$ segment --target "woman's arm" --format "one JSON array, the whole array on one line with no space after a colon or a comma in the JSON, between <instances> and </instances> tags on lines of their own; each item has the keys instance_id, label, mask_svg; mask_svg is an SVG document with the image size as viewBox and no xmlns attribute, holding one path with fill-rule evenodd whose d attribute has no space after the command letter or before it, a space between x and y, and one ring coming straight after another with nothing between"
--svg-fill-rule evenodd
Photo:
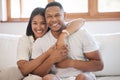
<instances>
[{"instance_id":1,"label":"woman's arm","mask_svg":"<svg viewBox=\"0 0 120 80\"><path fill-rule=\"evenodd\" d=\"M52 47L46 52L42 54L42 55L38 57L33 60L30 60L29 57L30 55L31 57L30 52L29 48L33 45L30 45L31 38L28 38L28 36L24 36L19 39L19 40L17 52L17 57L18 61L17 59L17 64L20 70L24 76L28 75L29 74L34 70L40 65L41 65L42 62L47 58L49 58L47 57L51 55L49 54L52 52L49 52L53 49L51 49Z\"/></svg>"},{"instance_id":2,"label":"woman's arm","mask_svg":"<svg viewBox=\"0 0 120 80\"><path fill-rule=\"evenodd\" d=\"M29 74L34 70L40 65L41 65L43 61L47 58L49 57L47 56L51 55L47 52L44 53L40 56L33 60L28 61L26 60L21 60L17 61L17 64L23 75L25 76Z\"/></svg>"},{"instance_id":3,"label":"woman's arm","mask_svg":"<svg viewBox=\"0 0 120 80\"><path fill-rule=\"evenodd\" d=\"M70 35L78 30L84 25L85 21L85 19L79 18L77 19L73 19L75 20L70 21L66 29L64 29L68 31ZM69 35L68 34L68 36L69 36Z\"/></svg>"},{"instance_id":4,"label":"woman's arm","mask_svg":"<svg viewBox=\"0 0 120 80\"><path fill-rule=\"evenodd\" d=\"M64 52L62 53L67 52L62 50L58 50L54 47L56 46L53 46L49 48L46 52L41 54L41 55L34 59L29 61L25 60L21 60L17 61L17 64L23 75L25 76L31 73L38 75L43 76L46 74L48 74L51 69L51 66L55 63L60 61L64 59L66 55L62 55L61 52Z\"/></svg>"},{"instance_id":5,"label":"woman's arm","mask_svg":"<svg viewBox=\"0 0 120 80\"><path fill-rule=\"evenodd\" d=\"M58 39L56 44L57 48L62 48L66 47L65 40L65 39L73 33L80 29L84 24L85 23L85 19L79 18L77 19L73 19L75 20L70 21L66 29L65 28L63 32L62 30L62 32Z\"/></svg>"},{"instance_id":6,"label":"woman's arm","mask_svg":"<svg viewBox=\"0 0 120 80\"><path fill-rule=\"evenodd\" d=\"M41 65L38 65L40 66L36 68L32 73L36 75L38 75L42 77L49 73L51 69L51 68L55 63L60 62L65 59L66 59L67 55L67 51L69 50L58 49L57 50L55 46L50 50L52 51L46 51L50 53L49 57L44 60Z\"/></svg>"}]
</instances>

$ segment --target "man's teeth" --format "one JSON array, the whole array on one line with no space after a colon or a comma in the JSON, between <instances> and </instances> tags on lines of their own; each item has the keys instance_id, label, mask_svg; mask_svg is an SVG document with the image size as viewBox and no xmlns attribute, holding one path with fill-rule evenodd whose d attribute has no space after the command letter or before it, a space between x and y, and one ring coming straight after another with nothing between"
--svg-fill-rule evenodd
<instances>
[{"instance_id":1,"label":"man's teeth","mask_svg":"<svg viewBox=\"0 0 120 80\"><path fill-rule=\"evenodd\" d=\"M56 23L51 26L57 26L57 23Z\"/></svg>"}]
</instances>

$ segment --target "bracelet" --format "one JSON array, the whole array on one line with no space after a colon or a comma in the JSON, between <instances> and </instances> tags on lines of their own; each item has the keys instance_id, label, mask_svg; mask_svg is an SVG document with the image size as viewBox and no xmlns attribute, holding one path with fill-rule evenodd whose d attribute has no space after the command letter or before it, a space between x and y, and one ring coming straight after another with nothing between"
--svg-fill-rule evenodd
<instances>
[{"instance_id":1,"label":"bracelet","mask_svg":"<svg viewBox=\"0 0 120 80\"><path fill-rule=\"evenodd\" d=\"M63 33L64 31L67 35L68 36L71 34L66 30L64 30L66 29L62 30Z\"/></svg>"}]
</instances>

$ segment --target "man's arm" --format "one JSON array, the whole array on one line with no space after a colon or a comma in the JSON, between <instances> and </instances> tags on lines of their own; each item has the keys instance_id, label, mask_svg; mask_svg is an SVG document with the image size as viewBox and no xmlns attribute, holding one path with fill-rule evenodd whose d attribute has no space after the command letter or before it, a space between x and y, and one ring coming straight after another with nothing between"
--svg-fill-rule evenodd
<instances>
[{"instance_id":1,"label":"man's arm","mask_svg":"<svg viewBox=\"0 0 120 80\"><path fill-rule=\"evenodd\" d=\"M57 67L65 68L68 67L73 67L80 70L85 71L97 71L102 70L104 65L100 55L99 51L92 51L94 52L86 53L84 54L87 59L88 57L88 61L75 60L69 59L65 59L65 60L60 62L60 63L57 64Z\"/></svg>"},{"instance_id":2,"label":"man's arm","mask_svg":"<svg viewBox=\"0 0 120 80\"><path fill-rule=\"evenodd\" d=\"M64 61L57 64L58 67L73 67L80 70L87 71L95 71L102 70L104 65L103 64L102 59L100 55L100 53L98 49L99 49L97 44L96 43L96 42L93 37L89 34L88 33L87 31L83 29L84 30L81 30L79 34L80 36L79 35L78 40L80 38L81 39L81 43L77 45L83 45L82 49L84 57L89 60L85 61L79 60L74 60L70 59L64 60Z\"/></svg>"},{"instance_id":3,"label":"man's arm","mask_svg":"<svg viewBox=\"0 0 120 80\"><path fill-rule=\"evenodd\" d=\"M79 69L83 71L97 71L102 70L104 65L103 66L103 62L100 55L99 51L94 51L92 52L83 54L85 55L85 56L88 60L88 61L74 60L71 61L72 66L71 64L71 66L77 69Z\"/></svg>"}]
</instances>

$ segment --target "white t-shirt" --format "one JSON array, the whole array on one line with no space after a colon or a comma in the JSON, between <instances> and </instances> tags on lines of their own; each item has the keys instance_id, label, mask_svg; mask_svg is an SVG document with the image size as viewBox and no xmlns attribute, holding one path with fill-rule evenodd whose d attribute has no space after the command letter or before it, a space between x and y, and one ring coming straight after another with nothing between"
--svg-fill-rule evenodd
<instances>
[{"instance_id":1,"label":"white t-shirt","mask_svg":"<svg viewBox=\"0 0 120 80\"><path fill-rule=\"evenodd\" d=\"M69 58L79 60L83 60L83 61L87 60L84 56L83 52L84 53L85 53L93 51L98 50L98 47L95 41L92 36L91 37L85 29L81 29L79 30L71 35L70 35L66 41L66 42L69 47L69 52L68 54ZM50 30L44 37L37 39L34 45L33 44L32 58L35 58L42 54L42 53L46 51L53 45L54 45L57 40L52 34ZM55 74L62 78L66 77L75 76L76 76L81 73L81 71L77 69L69 67L70 68L57 68L57 73ZM41 45L43 46L40 46Z\"/></svg>"},{"instance_id":2,"label":"white t-shirt","mask_svg":"<svg viewBox=\"0 0 120 80\"><path fill-rule=\"evenodd\" d=\"M28 62L31 58L32 52L32 47L34 40L32 36L28 36L24 35L25 36L22 36L19 40L17 51L17 61L22 60L28 60Z\"/></svg>"}]
</instances>

